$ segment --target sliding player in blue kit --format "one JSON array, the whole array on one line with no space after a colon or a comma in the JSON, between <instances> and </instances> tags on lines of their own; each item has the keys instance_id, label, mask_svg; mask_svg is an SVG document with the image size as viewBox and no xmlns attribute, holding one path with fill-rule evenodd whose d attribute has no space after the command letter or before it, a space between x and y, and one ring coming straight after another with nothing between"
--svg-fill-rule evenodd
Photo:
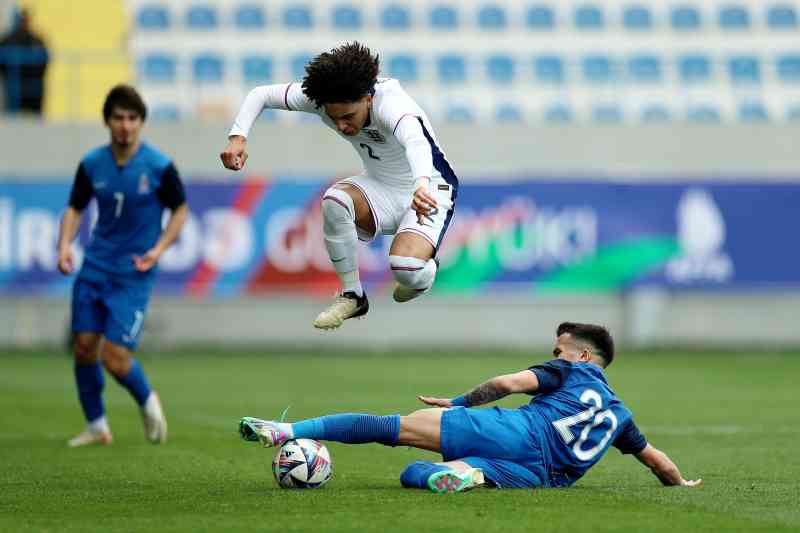
<instances>
[{"instance_id":1,"label":"sliding player in blue kit","mask_svg":"<svg viewBox=\"0 0 800 533\"><path fill-rule=\"evenodd\" d=\"M67 443L72 447L94 444L111 444L112 436L105 412L102 396L105 381L103 367L133 396L141 410L146 438L153 443L164 443L167 437L167 425L158 394L151 389L141 365L132 355L139 341L158 260L178 236L188 214L183 186L173 162L154 147L139 140L147 110L142 98L132 86L118 85L109 92L103 107L103 116L110 133L110 143L90 151L80 162L62 222L58 245L59 271L68 275L75 269L71 243L79 230L82 213L93 197L97 200L98 216L82 266L73 287L71 328L74 335L75 376L79 398L87 423L86 429ZM172 212L168 223L162 231L162 217L165 207Z\"/></svg>"},{"instance_id":2,"label":"sliding player in blue kit","mask_svg":"<svg viewBox=\"0 0 800 533\"><path fill-rule=\"evenodd\" d=\"M608 384L604 370L614 359L614 341L606 329L595 325L565 322L558 326L556 343L553 353L556 359L512 374L498 376L480 385L464 395L451 399L419 397L422 402L436 407L417 411L407 416L378 416L350 413L325 416L293 423L284 423L245 417L239 421L239 432L246 441L259 441L265 446L275 446L293 438L308 438L353 444L375 442L391 446L409 446L441 453L444 462L417 461L405 468L400 479L404 487L426 488L438 493L457 492L484 485L506 488L563 487L575 484L613 445L624 454L632 454L652 471L664 485L693 487L700 484L702 480L685 480L676 466L666 455L648 443L633 421L632 415ZM516 409L498 408L480 409L474 408L494 401L513 393L523 393L535 396L530 402Z\"/></svg>"}]
</instances>

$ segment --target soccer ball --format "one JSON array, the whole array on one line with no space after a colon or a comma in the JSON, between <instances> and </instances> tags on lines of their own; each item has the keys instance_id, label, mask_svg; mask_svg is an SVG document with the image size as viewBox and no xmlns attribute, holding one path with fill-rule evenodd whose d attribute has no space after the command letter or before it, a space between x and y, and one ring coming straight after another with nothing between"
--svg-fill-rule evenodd
<instances>
[{"instance_id":1,"label":"soccer ball","mask_svg":"<svg viewBox=\"0 0 800 533\"><path fill-rule=\"evenodd\" d=\"M332 475L332 465L328 449L321 442L311 439L293 439L285 442L277 451L272 466L274 477L281 488L319 488L328 482Z\"/></svg>"}]
</instances>

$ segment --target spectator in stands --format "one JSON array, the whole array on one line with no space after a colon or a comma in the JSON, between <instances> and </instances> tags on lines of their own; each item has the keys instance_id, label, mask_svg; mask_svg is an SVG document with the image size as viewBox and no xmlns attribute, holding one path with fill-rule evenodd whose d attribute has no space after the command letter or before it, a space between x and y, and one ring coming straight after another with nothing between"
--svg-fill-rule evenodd
<instances>
[{"instance_id":1,"label":"spectator in stands","mask_svg":"<svg viewBox=\"0 0 800 533\"><path fill-rule=\"evenodd\" d=\"M49 60L48 50L42 39L31 30L29 13L25 10L20 10L15 17L15 22L10 32L0 39L0 74L3 78L5 111L13 113L20 111L41 114L44 94L44 76Z\"/></svg>"}]
</instances>

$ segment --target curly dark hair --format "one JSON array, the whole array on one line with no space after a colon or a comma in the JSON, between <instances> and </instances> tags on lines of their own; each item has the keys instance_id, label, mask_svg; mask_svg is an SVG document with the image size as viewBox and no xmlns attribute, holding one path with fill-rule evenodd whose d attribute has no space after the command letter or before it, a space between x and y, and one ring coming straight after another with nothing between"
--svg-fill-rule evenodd
<instances>
[{"instance_id":1,"label":"curly dark hair","mask_svg":"<svg viewBox=\"0 0 800 533\"><path fill-rule=\"evenodd\" d=\"M615 347L613 339L609 332L606 328L597 325L567 322L558 325L557 330L557 336L567 333L580 340L590 343L594 348L595 353L601 357L605 362L604 367L610 365L614 358Z\"/></svg>"},{"instance_id":2,"label":"curly dark hair","mask_svg":"<svg viewBox=\"0 0 800 533\"><path fill-rule=\"evenodd\" d=\"M354 41L320 54L313 59L305 68L307 74L303 80L302 87L304 94L319 107L325 104L334 103L349 103L356 102L371 92L376 82L379 69L379 58L377 54L373 56L370 49L356 41Z\"/></svg>"}]
</instances>

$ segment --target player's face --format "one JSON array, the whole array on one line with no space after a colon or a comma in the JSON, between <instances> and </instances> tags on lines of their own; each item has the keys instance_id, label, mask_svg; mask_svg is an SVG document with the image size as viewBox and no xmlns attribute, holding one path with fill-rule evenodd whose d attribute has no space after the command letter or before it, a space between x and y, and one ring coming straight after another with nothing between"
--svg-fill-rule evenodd
<instances>
[{"instance_id":1,"label":"player's face","mask_svg":"<svg viewBox=\"0 0 800 533\"><path fill-rule=\"evenodd\" d=\"M372 100L372 96L367 95L357 102L349 103L333 103L324 105L326 113L335 124L338 130L343 134L349 136L354 136L358 134L365 124L369 114Z\"/></svg>"},{"instance_id":2,"label":"player's face","mask_svg":"<svg viewBox=\"0 0 800 533\"><path fill-rule=\"evenodd\" d=\"M106 124L110 131L112 144L122 147L126 147L134 145L138 142L139 136L143 123L141 116L135 111L118 108L114 108L112 111Z\"/></svg>"},{"instance_id":3,"label":"player's face","mask_svg":"<svg viewBox=\"0 0 800 533\"><path fill-rule=\"evenodd\" d=\"M566 333L559 336L556 341L556 345L553 351L554 358L563 359L572 362L586 361L590 358L590 354L582 344L573 339L571 335Z\"/></svg>"}]
</instances>

